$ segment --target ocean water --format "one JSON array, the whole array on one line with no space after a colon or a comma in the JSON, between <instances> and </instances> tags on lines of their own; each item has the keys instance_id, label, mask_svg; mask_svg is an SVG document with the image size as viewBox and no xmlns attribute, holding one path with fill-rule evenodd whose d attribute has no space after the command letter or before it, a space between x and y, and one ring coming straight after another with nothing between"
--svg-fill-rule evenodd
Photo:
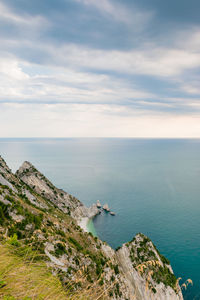
<instances>
[{"instance_id":1,"label":"ocean water","mask_svg":"<svg viewBox=\"0 0 200 300\"><path fill-rule=\"evenodd\" d=\"M102 204L107 203L116 214L114 217L104 213L96 217L90 226L94 226L98 236L115 248L132 239L136 233L141 232L150 237L162 254L169 259L177 277L182 277L182 283L190 277L195 285L189 286L184 295L184 299L200 299L200 140L174 139L77 139L0 139L0 153L14 172L24 160L30 161L56 185L79 198L87 207L99 199Z\"/></svg>"}]
</instances>

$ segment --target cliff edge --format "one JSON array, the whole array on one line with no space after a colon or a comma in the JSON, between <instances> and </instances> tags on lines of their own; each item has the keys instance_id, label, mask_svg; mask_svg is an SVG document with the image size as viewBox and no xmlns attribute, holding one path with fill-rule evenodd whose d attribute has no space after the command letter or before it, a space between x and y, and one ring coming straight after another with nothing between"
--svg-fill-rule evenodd
<instances>
[{"instance_id":1,"label":"cliff edge","mask_svg":"<svg viewBox=\"0 0 200 300\"><path fill-rule=\"evenodd\" d=\"M91 218L99 212L95 204L92 208L85 207L79 200L66 192L57 188L40 172L30 162L25 162L14 175L0 156L0 250L5 249L5 245L14 239L13 247L16 255L24 249L31 249L50 270L62 284L63 291L66 295L66 299L92 299L147 300L151 299L176 300L183 299L182 292L168 260L161 255L149 238L140 233L130 241L115 251L106 243L86 232L78 225L81 218ZM0 296L7 296L7 290L15 299L22 299L22 290L19 298L17 290L18 286L13 289L5 275L9 289L5 286L0 287ZM31 290L24 292L24 296L35 297ZM26 252L25 257L30 256Z\"/></svg>"}]
</instances>

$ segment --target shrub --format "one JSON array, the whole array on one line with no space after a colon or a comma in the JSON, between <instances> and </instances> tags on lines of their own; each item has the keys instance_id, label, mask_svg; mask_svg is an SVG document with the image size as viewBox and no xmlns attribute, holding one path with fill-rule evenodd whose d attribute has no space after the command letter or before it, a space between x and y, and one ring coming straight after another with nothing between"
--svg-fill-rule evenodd
<instances>
[{"instance_id":1,"label":"shrub","mask_svg":"<svg viewBox=\"0 0 200 300\"><path fill-rule=\"evenodd\" d=\"M91 283L93 283L93 281L90 274L87 275L87 280Z\"/></svg>"},{"instance_id":2,"label":"shrub","mask_svg":"<svg viewBox=\"0 0 200 300\"><path fill-rule=\"evenodd\" d=\"M99 262L97 262L96 265L96 275L100 275L102 272L102 268Z\"/></svg>"},{"instance_id":3,"label":"shrub","mask_svg":"<svg viewBox=\"0 0 200 300\"><path fill-rule=\"evenodd\" d=\"M61 230L57 230L56 233L57 234L63 236L61 237L65 237L65 235L64 231Z\"/></svg>"},{"instance_id":4,"label":"shrub","mask_svg":"<svg viewBox=\"0 0 200 300\"><path fill-rule=\"evenodd\" d=\"M152 290L154 294L157 292L155 288L153 286Z\"/></svg>"},{"instance_id":5,"label":"shrub","mask_svg":"<svg viewBox=\"0 0 200 300\"><path fill-rule=\"evenodd\" d=\"M57 243L55 246L55 255L58 257L62 255L67 253L65 246L61 243Z\"/></svg>"},{"instance_id":6,"label":"shrub","mask_svg":"<svg viewBox=\"0 0 200 300\"><path fill-rule=\"evenodd\" d=\"M113 282L115 279L114 275L111 276L111 281Z\"/></svg>"},{"instance_id":7,"label":"shrub","mask_svg":"<svg viewBox=\"0 0 200 300\"><path fill-rule=\"evenodd\" d=\"M116 275L119 274L119 268L117 264L116 266L115 264L114 269Z\"/></svg>"},{"instance_id":8,"label":"shrub","mask_svg":"<svg viewBox=\"0 0 200 300\"><path fill-rule=\"evenodd\" d=\"M102 278L99 282L100 285L102 286L104 283L104 279Z\"/></svg>"},{"instance_id":9,"label":"shrub","mask_svg":"<svg viewBox=\"0 0 200 300\"><path fill-rule=\"evenodd\" d=\"M83 248L73 237L69 237L68 240L69 242L75 246L78 251L84 250L83 249Z\"/></svg>"},{"instance_id":10,"label":"shrub","mask_svg":"<svg viewBox=\"0 0 200 300\"><path fill-rule=\"evenodd\" d=\"M9 212L8 214L8 209L7 205L3 204L5 203L0 202L0 225L3 225L6 220L6 219L10 219Z\"/></svg>"},{"instance_id":11,"label":"shrub","mask_svg":"<svg viewBox=\"0 0 200 300\"><path fill-rule=\"evenodd\" d=\"M14 201L15 203L15 199L12 197L8 195L7 196L6 194L5 199L13 203Z\"/></svg>"},{"instance_id":12,"label":"shrub","mask_svg":"<svg viewBox=\"0 0 200 300\"><path fill-rule=\"evenodd\" d=\"M15 232L14 235L11 237L10 238L8 241L9 244L15 246L19 246L20 244L18 240L17 234Z\"/></svg>"},{"instance_id":13,"label":"shrub","mask_svg":"<svg viewBox=\"0 0 200 300\"><path fill-rule=\"evenodd\" d=\"M77 266L78 265L80 264L79 259L77 256L74 258L74 260Z\"/></svg>"},{"instance_id":14,"label":"shrub","mask_svg":"<svg viewBox=\"0 0 200 300\"><path fill-rule=\"evenodd\" d=\"M170 265L170 261L165 257L159 253L161 259L164 264L166 264Z\"/></svg>"}]
</instances>

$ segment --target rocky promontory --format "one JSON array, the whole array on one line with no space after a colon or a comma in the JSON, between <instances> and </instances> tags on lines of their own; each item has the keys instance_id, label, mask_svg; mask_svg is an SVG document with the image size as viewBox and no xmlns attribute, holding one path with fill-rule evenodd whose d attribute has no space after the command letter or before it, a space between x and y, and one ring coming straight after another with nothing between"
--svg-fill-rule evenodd
<instances>
[{"instance_id":1,"label":"rocky promontory","mask_svg":"<svg viewBox=\"0 0 200 300\"><path fill-rule=\"evenodd\" d=\"M57 207L63 211L64 213L69 214L74 218L80 221L82 217L83 218L92 218L100 212L95 204L89 208L88 208L81 202L76 198L63 190L56 187L41 173L29 162L25 161L16 173L16 176L19 178L35 191L37 193L48 199L50 201Z\"/></svg>"},{"instance_id":2,"label":"rocky promontory","mask_svg":"<svg viewBox=\"0 0 200 300\"><path fill-rule=\"evenodd\" d=\"M30 162L25 162L14 175L0 156L0 249L6 243L15 237L15 253L22 247L31 247L31 249L40 253L43 260L55 276L59 278L65 292L78 299L146 300L152 299L159 300L182 300L183 296L178 282L167 259L161 255L149 238L140 233L135 236L132 241L125 244L117 250L112 249L109 245L80 228L80 221L85 218L91 218L99 212L96 204L88 209L76 198L61 189L56 187L40 172ZM6 295L7 288L0 288L0 295ZM33 297L30 290L30 294L24 293L29 297ZM13 294L18 300L14 290Z\"/></svg>"}]
</instances>

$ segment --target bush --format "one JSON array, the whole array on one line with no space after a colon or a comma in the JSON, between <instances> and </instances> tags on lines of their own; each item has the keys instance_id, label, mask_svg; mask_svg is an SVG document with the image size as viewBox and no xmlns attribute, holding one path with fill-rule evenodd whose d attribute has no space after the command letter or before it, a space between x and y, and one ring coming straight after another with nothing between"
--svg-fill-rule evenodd
<instances>
[{"instance_id":1,"label":"bush","mask_svg":"<svg viewBox=\"0 0 200 300\"><path fill-rule=\"evenodd\" d=\"M58 257L64 254L68 254L67 253L65 246L61 243L57 243L55 246L55 255Z\"/></svg>"},{"instance_id":2,"label":"bush","mask_svg":"<svg viewBox=\"0 0 200 300\"><path fill-rule=\"evenodd\" d=\"M100 285L102 286L104 283L104 279L102 278L99 282Z\"/></svg>"},{"instance_id":3,"label":"bush","mask_svg":"<svg viewBox=\"0 0 200 300\"><path fill-rule=\"evenodd\" d=\"M19 246L20 244L18 240L17 234L15 232L14 235L11 237L10 238L8 241L9 244L15 246Z\"/></svg>"},{"instance_id":4,"label":"bush","mask_svg":"<svg viewBox=\"0 0 200 300\"><path fill-rule=\"evenodd\" d=\"M91 283L93 283L93 281L90 274L87 275L87 280Z\"/></svg>"},{"instance_id":5,"label":"bush","mask_svg":"<svg viewBox=\"0 0 200 300\"><path fill-rule=\"evenodd\" d=\"M7 200L13 203L15 202L15 199L12 197L8 195L6 195L5 198L5 200Z\"/></svg>"},{"instance_id":6,"label":"bush","mask_svg":"<svg viewBox=\"0 0 200 300\"><path fill-rule=\"evenodd\" d=\"M14 206L15 211L16 209L16 214L19 215L24 215L24 208L23 210L22 206L20 206L17 202Z\"/></svg>"},{"instance_id":7,"label":"bush","mask_svg":"<svg viewBox=\"0 0 200 300\"><path fill-rule=\"evenodd\" d=\"M6 219L10 219L9 212L8 214L8 209L7 205L3 204L5 203L0 202L0 225L3 225L5 223Z\"/></svg>"},{"instance_id":8,"label":"bush","mask_svg":"<svg viewBox=\"0 0 200 300\"><path fill-rule=\"evenodd\" d=\"M56 233L57 234L63 237L65 237L65 235L64 231L60 230L57 230Z\"/></svg>"},{"instance_id":9,"label":"bush","mask_svg":"<svg viewBox=\"0 0 200 300\"><path fill-rule=\"evenodd\" d=\"M115 264L114 269L116 275L119 274L119 268L117 264L116 266Z\"/></svg>"},{"instance_id":10,"label":"bush","mask_svg":"<svg viewBox=\"0 0 200 300\"><path fill-rule=\"evenodd\" d=\"M101 265L98 261L96 264L96 274L97 276L101 274L103 270L102 269Z\"/></svg>"},{"instance_id":11,"label":"bush","mask_svg":"<svg viewBox=\"0 0 200 300\"><path fill-rule=\"evenodd\" d=\"M69 237L68 240L69 242L75 246L78 251L84 250L83 249L83 248L73 237Z\"/></svg>"},{"instance_id":12,"label":"bush","mask_svg":"<svg viewBox=\"0 0 200 300\"><path fill-rule=\"evenodd\" d=\"M154 294L157 292L155 288L153 286L152 290Z\"/></svg>"},{"instance_id":13,"label":"bush","mask_svg":"<svg viewBox=\"0 0 200 300\"><path fill-rule=\"evenodd\" d=\"M159 267L156 271L152 276L153 279L159 284L161 282L162 282L167 286L169 286L173 288L174 289L176 285L176 280L177 282L175 275L165 266L163 267Z\"/></svg>"},{"instance_id":14,"label":"bush","mask_svg":"<svg viewBox=\"0 0 200 300\"><path fill-rule=\"evenodd\" d=\"M164 264L170 265L170 261L165 257L159 253L161 259Z\"/></svg>"}]
</instances>

